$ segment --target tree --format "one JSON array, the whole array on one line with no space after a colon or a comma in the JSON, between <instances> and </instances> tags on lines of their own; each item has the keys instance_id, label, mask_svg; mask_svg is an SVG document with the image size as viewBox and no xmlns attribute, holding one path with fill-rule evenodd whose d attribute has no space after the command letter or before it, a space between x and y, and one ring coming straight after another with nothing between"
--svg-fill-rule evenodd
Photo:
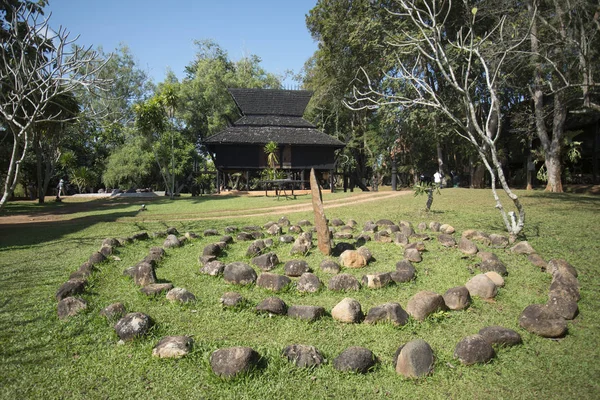
<instances>
[{"instance_id":1,"label":"tree","mask_svg":"<svg viewBox=\"0 0 600 400\"><path fill-rule=\"evenodd\" d=\"M57 97L72 92L77 88L97 88L103 83L94 77L103 64L97 64L97 53L89 49L85 50L72 46L76 39L71 39L68 32L62 27L55 33L50 28L48 19L43 17L42 3L37 6L30 2L2 2L2 17L1 23L2 42L0 48L0 115L5 126L12 136L12 149L8 167L4 178L3 192L0 202L0 210L4 207L18 183L22 163L31 146L34 125L46 121L56 121L68 119L63 112L47 115L49 107Z\"/></svg>"},{"instance_id":2,"label":"tree","mask_svg":"<svg viewBox=\"0 0 600 400\"><path fill-rule=\"evenodd\" d=\"M506 228L513 241L523 228L525 219L525 212L517 196L509 187L503 172L497 145L502 129L502 91L505 86L506 64L521 49L528 35L523 35L506 22L509 15L503 16L489 29L489 21L480 21L477 7L471 7L467 0L453 8L453 2L398 0L399 10L389 10L399 21L397 28L388 38L388 45L395 50L398 61L395 69L386 78L392 83L386 87L376 86L365 73L368 90L355 89L355 100L348 104L354 109L377 108L384 104L392 104L402 108L425 106L439 111L455 125L456 133L473 145L491 177L492 192ZM506 212L496 190L496 185L498 181L518 212ZM430 79L430 67L435 67L435 79ZM438 91L441 85L450 90ZM462 18L454 18L457 12ZM395 86L400 89L391 91ZM460 112L455 112L458 105Z\"/></svg>"},{"instance_id":3,"label":"tree","mask_svg":"<svg viewBox=\"0 0 600 400\"><path fill-rule=\"evenodd\" d=\"M107 160L106 167L102 177L102 182L109 188L118 188L124 185L128 188L131 187L142 187L144 182L152 174L153 157L153 153L147 150L148 146L146 138L136 134L127 139L124 144L113 151Z\"/></svg>"}]
</instances>

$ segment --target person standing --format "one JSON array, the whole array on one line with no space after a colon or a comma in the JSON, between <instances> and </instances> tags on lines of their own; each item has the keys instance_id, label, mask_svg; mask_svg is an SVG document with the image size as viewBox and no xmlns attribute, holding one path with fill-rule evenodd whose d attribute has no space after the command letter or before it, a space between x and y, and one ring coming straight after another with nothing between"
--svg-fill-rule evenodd
<instances>
[{"instance_id":1,"label":"person standing","mask_svg":"<svg viewBox=\"0 0 600 400\"><path fill-rule=\"evenodd\" d=\"M441 189L442 180L442 176L439 171L436 171L433 176L434 177L434 181L436 185L438 185Z\"/></svg>"},{"instance_id":2,"label":"person standing","mask_svg":"<svg viewBox=\"0 0 600 400\"><path fill-rule=\"evenodd\" d=\"M64 180L62 179L61 178L57 187L58 191L57 198L59 198L60 199L63 194L64 196Z\"/></svg>"}]
</instances>

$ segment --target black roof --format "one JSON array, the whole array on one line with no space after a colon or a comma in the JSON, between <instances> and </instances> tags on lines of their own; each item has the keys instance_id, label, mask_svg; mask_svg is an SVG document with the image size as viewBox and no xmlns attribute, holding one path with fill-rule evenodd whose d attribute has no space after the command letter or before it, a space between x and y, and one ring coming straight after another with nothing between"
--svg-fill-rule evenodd
<instances>
[{"instance_id":1,"label":"black roof","mask_svg":"<svg viewBox=\"0 0 600 400\"><path fill-rule=\"evenodd\" d=\"M244 116L234 123L235 126L270 126L293 127L299 127L314 128L315 126L309 122L300 117L296 117L273 115L250 115L248 116Z\"/></svg>"},{"instance_id":2,"label":"black roof","mask_svg":"<svg viewBox=\"0 0 600 400\"><path fill-rule=\"evenodd\" d=\"M204 143L208 145L225 144L229 144L264 145L272 141L280 145L311 145L333 147L340 148L345 146L342 142L314 128L301 128L270 126L257 127L253 126L232 126L206 139Z\"/></svg>"},{"instance_id":3,"label":"black roof","mask_svg":"<svg viewBox=\"0 0 600 400\"><path fill-rule=\"evenodd\" d=\"M311 91L301 90L258 89L228 89L238 107L243 115L273 115L302 117L313 93Z\"/></svg>"}]
</instances>

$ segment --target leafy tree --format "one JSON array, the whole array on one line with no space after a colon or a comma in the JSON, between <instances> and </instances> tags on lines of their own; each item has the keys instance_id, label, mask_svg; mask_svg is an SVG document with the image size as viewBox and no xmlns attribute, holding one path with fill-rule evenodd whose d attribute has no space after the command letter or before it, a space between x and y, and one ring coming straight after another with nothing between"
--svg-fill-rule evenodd
<instances>
[{"instance_id":1,"label":"leafy tree","mask_svg":"<svg viewBox=\"0 0 600 400\"><path fill-rule=\"evenodd\" d=\"M139 135L132 135L124 144L114 150L107 159L106 167L102 177L102 181L107 188L132 187L142 187L148 177L152 175L153 163L154 163L153 154L148 148L147 139Z\"/></svg>"}]
</instances>

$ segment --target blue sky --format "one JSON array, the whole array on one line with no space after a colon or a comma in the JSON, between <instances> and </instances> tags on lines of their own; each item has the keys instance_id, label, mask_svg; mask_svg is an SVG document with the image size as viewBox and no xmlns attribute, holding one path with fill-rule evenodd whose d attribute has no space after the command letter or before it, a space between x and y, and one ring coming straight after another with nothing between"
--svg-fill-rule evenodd
<instances>
[{"instance_id":1,"label":"blue sky","mask_svg":"<svg viewBox=\"0 0 600 400\"><path fill-rule=\"evenodd\" d=\"M246 55L255 54L261 58L263 68L272 73L281 74L290 69L297 73L317 48L305 25L305 16L318 0L173 0L167 1L139 0L51 0L45 14L51 11L50 25L56 30L60 24L74 36L79 35L78 44L86 46L102 46L106 52L113 50L122 42L129 46L139 65L157 83L163 80L169 66L181 79L185 66L194 59L195 47L193 43L194 39L212 39L228 52L231 59L237 60ZM285 84L295 84L288 80Z\"/></svg>"}]
</instances>

